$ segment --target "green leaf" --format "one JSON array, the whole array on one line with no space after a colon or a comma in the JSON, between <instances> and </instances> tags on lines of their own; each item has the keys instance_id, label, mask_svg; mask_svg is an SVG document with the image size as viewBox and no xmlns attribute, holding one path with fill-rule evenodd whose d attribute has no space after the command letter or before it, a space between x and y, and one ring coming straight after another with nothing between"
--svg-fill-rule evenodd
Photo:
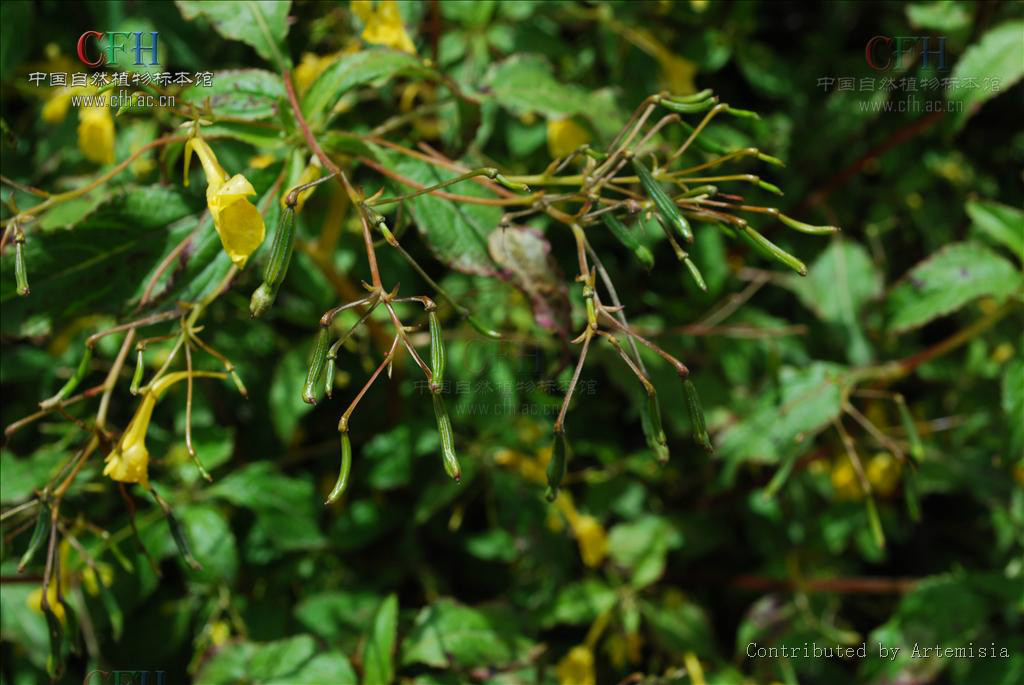
<instances>
[{"instance_id":1,"label":"green leaf","mask_svg":"<svg viewBox=\"0 0 1024 685\"><path fill-rule=\"evenodd\" d=\"M928 2L916 2L907 5L905 9L906 15L912 26L920 28L943 32L953 32L968 28L971 23L971 13L967 3L945 0Z\"/></svg>"},{"instance_id":2,"label":"green leaf","mask_svg":"<svg viewBox=\"0 0 1024 685\"><path fill-rule=\"evenodd\" d=\"M692 650L699 656L709 657L715 654L710 625L707 616L701 607L670 592L670 600L658 603L645 600L640 603L641 612L645 621L649 624L656 640L669 653L680 654Z\"/></svg>"},{"instance_id":3,"label":"green leaf","mask_svg":"<svg viewBox=\"0 0 1024 685\"><path fill-rule=\"evenodd\" d=\"M966 208L967 214L971 218L973 228L990 239L1008 248L1019 260L1024 261L1024 212L1019 208L987 200L967 201Z\"/></svg>"},{"instance_id":4,"label":"green leaf","mask_svg":"<svg viewBox=\"0 0 1024 685\"><path fill-rule=\"evenodd\" d=\"M515 55L493 66L485 78L485 83L489 87L491 96L500 104L517 116L536 113L553 118L564 118L578 114L590 114L591 95L579 86L564 84L556 80L547 61L539 55Z\"/></svg>"},{"instance_id":5,"label":"green leaf","mask_svg":"<svg viewBox=\"0 0 1024 685\"><path fill-rule=\"evenodd\" d=\"M193 556L203 566L203 570L189 573L194 577L210 583L232 582L238 570L238 557L235 537L222 512L210 506L202 505L185 507L180 515L185 534L190 545Z\"/></svg>"},{"instance_id":6,"label":"green leaf","mask_svg":"<svg viewBox=\"0 0 1024 685\"><path fill-rule=\"evenodd\" d=\"M1010 361L1003 372L1002 383L1001 404L1010 428L1010 434L1011 452L1021 454L1021 448L1024 444L1024 400L1024 359L1019 357Z\"/></svg>"},{"instance_id":7,"label":"green leaf","mask_svg":"<svg viewBox=\"0 0 1024 685\"><path fill-rule=\"evenodd\" d=\"M228 644L214 652L212 657L205 663L196 681L209 685L233 685L242 682L264 685L306 685L329 682L333 685L355 685L357 681L355 672L345 655L336 651L317 653L317 646L312 636L301 634L289 638L267 643L238 642Z\"/></svg>"},{"instance_id":8,"label":"green leaf","mask_svg":"<svg viewBox=\"0 0 1024 685\"><path fill-rule=\"evenodd\" d=\"M1010 90L1024 75L1024 21L1014 20L1002 24L986 32L975 44L968 48L955 66L951 77L957 85L950 87L949 98L952 103L959 103L964 109L956 115L955 126L959 128L989 99ZM965 80L973 78L973 83Z\"/></svg>"},{"instance_id":9,"label":"green leaf","mask_svg":"<svg viewBox=\"0 0 1024 685\"><path fill-rule=\"evenodd\" d=\"M373 82L378 82L398 76L423 72L423 67L415 56L404 52L387 49L369 49L352 54L344 55L327 67L313 83L302 99L303 114L312 127L322 124L341 96L353 88Z\"/></svg>"},{"instance_id":10,"label":"green leaf","mask_svg":"<svg viewBox=\"0 0 1024 685\"><path fill-rule=\"evenodd\" d=\"M176 4L185 19L190 21L201 15L211 22L216 31L226 38L241 41L253 47L259 55L279 68L291 68L291 62L285 41L288 30L288 15L291 5L290 0L176 0Z\"/></svg>"},{"instance_id":11,"label":"green leaf","mask_svg":"<svg viewBox=\"0 0 1024 685\"><path fill-rule=\"evenodd\" d=\"M806 277L792 277L786 282L803 303L824 321L849 325L856 325L862 307L882 292L882 275L871 259L866 249L858 243L836 238L811 266Z\"/></svg>"},{"instance_id":12,"label":"green leaf","mask_svg":"<svg viewBox=\"0 0 1024 685\"><path fill-rule=\"evenodd\" d=\"M402 664L420 663L440 668L452 667L469 668L484 666L497 668L523 657L534 643L523 634L517 613L493 608L475 609L458 604L450 599L441 599L421 610L409 635L402 642Z\"/></svg>"},{"instance_id":13,"label":"green leaf","mask_svg":"<svg viewBox=\"0 0 1024 685\"><path fill-rule=\"evenodd\" d=\"M28 316L41 314L54 319L90 313L120 313L126 309L127 300L143 277L173 245L171 235L180 229L186 230L195 225L195 219L186 216L193 211L183 194L162 186L135 187L106 201L71 230L29 234L25 249L32 294L26 297L16 296L13 250L7 250L1 263L0 304L3 308L2 329L6 334L18 331Z\"/></svg>"},{"instance_id":14,"label":"green leaf","mask_svg":"<svg viewBox=\"0 0 1024 685\"><path fill-rule=\"evenodd\" d=\"M195 85L184 91L179 97L200 107L204 106L208 97L215 117L227 116L250 120L258 120L272 117L277 114L278 102L286 96L282 78L273 72L260 69L240 69L214 72L211 87Z\"/></svg>"},{"instance_id":15,"label":"green leaf","mask_svg":"<svg viewBox=\"0 0 1024 685\"><path fill-rule=\"evenodd\" d=\"M740 408L737 421L719 435L715 442L722 457L731 462L749 461L773 463L809 448L815 435L839 415L841 408L844 367L826 362L815 362L803 368L783 367L779 373L781 395L777 400L769 393L763 393L748 407Z\"/></svg>"},{"instance_id":16,"label":"green leaf","mask_svg":"<svg viewBox=\"0 0 1024 685\"><path fill-rule=\"evenodd\" d=\"M922 326L936 318L950 313L982 296L992 296L1002 300L1021 288L1021 274L1009 261L987 248L975 243L957 243L948 246L913 268L889 295L886 305L889 315L889 329L894 332L901 332Z\"/></svg>"},{"instance_id":17,"label":"green leaf","mask_svg":"<svg viewBox=\"0 0 1024 685\"><path fill-rule=\"evenodd\" d=\"M630 585L636 588L646 587L659 579L664 572L668 550L682 545L682 536L671 524L662 517L647 515L635 521L616 525L609 531L609 549L612 559L618 564L630 570L632 574L629 579Z\"/></svg>"},{"instance_id":18,"label":"green leaf","mask_svg":"<svg viewBox=\"0 0 1024 685\"><path fill-rule=\"evenodd\" d=\"M382 598L379 594L361 590L337 590L328 592L307 594L295 608L295 615L298 621L334 646L347 652L354 651L361 637L367 633L377 610L381 606Z\"/></svg>"},{"instance_id":19,"label":"green leaf","mask_svg":"<svg viewBox=\"0 0 1024 685\"><path fill-rule=\"evenodd\" d=\"M501 207L461 203L425 194L407 201L407 205L425 242L439 261L461 272L482 275L496 275L497 268L489 253L488 242L491 233L496 230L502 214ZM392 157L388 164L398 173L423 186L435 185L458 174L415 159L404 157ZM492 193L471 180L446 187L445 192L476 197L497 197ZM396 183L395 193L408 193L415 189Z\"/></svg>"},{"instance_id":20,"label":"green leaf","mask_svg":"<svg viewBox=\"0 0 1024 685\"><path fill-rule=\"evenodd\" d=\"M398 603L397 595L390 594L380 605L374 617L363 653L363 685L389 685L395 678L393 658L397 637Z\"/></svg>"},{"instance_id":21,"label":"green leaf","mask_svg":"<svg viewBox=\"0 0 1024 685\"><path fill-rule=\"evenodd\" d=\"M544 629L560 624L568 624L577 625L588 624L613 606L617 600L615 591L604 582L596 578L587 578L582 581L571 583L560 589L553 603L542 616L540 624Z\"/></svg>"}]
</instances>

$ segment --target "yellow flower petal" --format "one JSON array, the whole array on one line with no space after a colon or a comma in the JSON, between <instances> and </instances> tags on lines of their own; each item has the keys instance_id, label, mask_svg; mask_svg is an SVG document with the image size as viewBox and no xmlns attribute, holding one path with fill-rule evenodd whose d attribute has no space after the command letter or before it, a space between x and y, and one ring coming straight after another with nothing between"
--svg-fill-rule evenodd
<instances>
[{"instance_id":1,"label":"yellow flower petal","mask_svg":"<svg viewBox=\"0 0 1024 685\"><path fill-rule=\"evenodd\" d=\"M416 54L416 50L403 25L397 2L393 0L378 0L375 9L371 0L352 0L351 7L353 11L364 23L364 28L361 36L363 40L370 44L381 45L404 51L411 54Z\"/></svg>"},{"instance_id":2,"label":"yellow flower petal","mask_svg":"<svg viewBox=\"0 0 1024 685\"><path fill-rule=\"evenodd\" d=\"M56 93L44 104L41 115L43 120L50 124L59 124L64 120L70 107L72 94L68 89L63 89Z\"/></svg>"},{"instance_id":3,"label":"yellow flower petal","mask_svg":"<svg viewBox=\"0 0 1024 685\"><path fill-rule=\"evenodd\" d=\"M100 164L109 164L114 162L114 154L115 132L113 118L108 107L84 107L79 110L78 144L81 151L88 160Z\"/></svg>"},{"instance_id":4,"label":"yellow flower petal","mask_svg":"<svg viewBox=\"0 0 1024 685\"><path fill-rule=\"evenodd\" d=\"M589 515L581 515L574 521L573 528L583 561L587 566L592 568L600 566L608 552L608 540L607 535L603 527L597 519Z\"/></svg>"},{"instance_id":5,"label":"yellow flower petal","mask_svg":"<svg viewBox=\"0 0 1024 685\"><path fill-rule=\"evenodd\" d=\"M569 155L582 145L590 141L591 137L588 131L570 118L558 120L549 120L547 127L547 139L549 151L552 157L563 157Z\"/></svg>"},{"instance_id":6,"label":"yellow flower petal","mask_svg":"<svg viewBox=\"0 0 1024 685\"><path fill-rule=\"evenodd\" d=\"M568 653L558 664L556 672L560 685L596 685L596 678L594 664L594 655L590 648L582 645L572 648Z\"/></svg>"}]
</instances>

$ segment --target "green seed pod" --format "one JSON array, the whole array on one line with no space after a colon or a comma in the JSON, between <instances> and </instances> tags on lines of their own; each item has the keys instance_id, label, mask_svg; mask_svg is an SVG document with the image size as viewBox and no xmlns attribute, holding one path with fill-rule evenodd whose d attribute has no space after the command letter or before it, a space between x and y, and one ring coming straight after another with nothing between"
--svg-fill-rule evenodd
<instances>
[{"instance_id":1,"label":"green seed pod","mask_svg":"<svg viewBox=\"0 0 1024 685\"><path fill-rule=\"evenodd\" d=\"M835 233L840 231L839 227L831 226L817 226L798 221L780 213L778 217L781 222L795 230L805 233L815 235L819 235Z\"/></svg>"},{"instance_id":2,"label":"green seed pod","mask_svg":"<svg viewBox=\"0 0 1024 685\"><path fill-rule=\"evenodd\" d=\"M697 391L693 383L688 379L684 379L684 387L687 403L687 407L693 427L693 434L694 440L708 452L713 452L713 447L706 428L705 418Z\"/></svg>"},{"instance_id":3,"label":"green seed pod","mask_svg":"<svg viewBox=\"0 0 1024 685\"><path fill-rule=\"evenodd\" d=\"M775 185L765 181L758 179L756 184L761 188L779 196L783 196L784 194L782 190Z\"/></svg>"},{"instance_id":4,"label":"green seed pod","mask_svg":"<svg viewBox=\"0 0 1024 685\"><path fill-rule=\"evenodd\" d=\"M695 283L702 291L707 292L707 287L700 271L693 261L688 256L683 259L683 261Z\"/></svg>"},{"instance_id":5,"label":"green seed pod","mask_svg":"<svg viewBox=\"0 0 1024 685\"><path fill-rule=\"evenodd\" d=\"M802 276L807 276L807 269L802 261L791 255L777 246L751 227L747 225L741 227L740 234L746 238L749 243L759 251L775 259L781 263L791 268Z\"/></svg>"},{"instance_id":6,"label":"green seed pod","mask_svg":"<svg viewBox=\"0 0 1024 685\"><path fill-rule=\"evenodd\" d=\"M896 403L899 411L901 422L910 444L910 456L917 462L923 461L924 453L924 447L922 443L913 418L906 403L905 398L899 394L896 397Z\"/></svg>"},{"instance_id":7,"label":"green seed pod","mask_svg":"<svg viewBox=\"0 0 1024 685\"><path fill-rule=\"evenodd\" d=\"M658 461L663 464L668 462L670 454L665 433L662 426L660 406L656 392L648 392L646 401L641 406L641 420L642 426L648 446L654 451Z\"/></svg>"},{"instance_id":8,"label":"green seed pod","mask_svg":"<svg viewBox=\"0 0 1024 685\"><path fill-rule=\"evenodd\" d=\"M326 360L328 344L329 329L322 326L315 343L302 395L304 401L309 404L316 404L317 400L317 393L316 386L319 382L324 366Z\"/></svg>"},{"instance_id":9,"label":"green seed pod","mask_svg":"<svg viewBox=\"0 0 1024 685\"><path fill-rule=\"evenodd\" d=\"M337 480L328 497L325 504L331 504L338 500L348 487L352 458L352 453L349 435L347 431L341 432L342 459L339 474Z\"/></svg>"},{"instance_id":10,"label":"green seed pod","mask_svg":"<svg viewBox=\"0 0 1024 685\"><path fill-rule=\"evenodd\" d=\"M434 409L441 441L443 464L447 474L459 483L461 479L461 471L454 447L454 437L451 422L441 395L433 392L432 397Z\"/></svg>"},{"instance_id":11,"label":"green seed pod","mask_svg":"<svg viewBox=\"0 0 1024 685\"><path fill-rule=\"evenodd\" d=\"M731 106L727 106L725 111L734 116L741 118L747 118L758 119L761 117L756 112L752 111L735 108Z\"/></svg>"},{"instance_id":12,"label":"green seed pod","mask_svg":"<svg viewBox=\"0 0 1024 685\"><path fill-rule=\"evenodd\" d=\"M294 246L295 232L294 209L288 208L282 210L269 257L264 273L264 281L252 295L250 303L250 313L253 318L259 317L271 306L275 299L279 288L285 277L290 261Z\"/></svg>"},{"instance_id":13,"label":"green seed pod","mask_svg":"<svg viewBox=\"0 0 1024 685\"><path fill-rule=\"evenodd\" d=\"M133 395L137 395L144 373L144 351L140 347L137 351L137 360L130 387L130 393Z\"/></svg>"},{"instance_id":14,"label":"green seed pod","mask_svg":"<svg viewBox=\"0 0 1024 685\"><path fill-rule=\"evenodd\" d=\"M602 215L603 223L623 246L632 251L634 255L641 263L645 269L650 270L654 265L654 257L648 248L640 243L634 231L629 230L617 217L610 213L606 213Z\"/></svg>"},{"instance_id":15,"label":"green seed pod","mask_svg":"<svg viewBox=\"0 0 1024 685\"><path fill-rule=\"evenodd\" d=\"M706 111L718 103L718 98L710 97L703 100L691 102L680 102L666 99L662 99L660 104L670 110L679 113L697 113Z\"/></svg>"},{"instance_id":16,"label":"green seed pod","mask_svg":"<svg viewBox=\"0 0 1024 685\"><path fill-rule=\"evenodd\" d=\"M334 355L329 355L327 359L325 378L325 394L328 399L332 398L334 383L336 372L336 359Z\"/></svg>"},{"instance_id":17,"label":"green seed pod","mask_svg":"<svg viewBox=\"0 0 1024 685\"><path fill-rule=\"evenodd\" d=\"M87 375L91 361L92 353L92 347L86 346L81 360L75 372L72 376L58 392L56 395L40 403L40 406L45 409L56 405L70 396L74 391L82 379Z\"/></svg>"},{"instance_id":18,"label":"green seed pod","mask_svg":"<svg viewBox=\"0 0 1024 685\"><path fill-rule=\"evenodd\" d=\"M17 570L20 574L24 569L32 560L36 553L48 536L50 528L50 511L48 506L44 502L40 501L37 521L28 545L18 564Z\"/></svg>"},{"instance_id":19,"label":"green seed pod","mask_svg":"<svg viewBox=\"0 0 1024 685\"><path fill-rule=\"evenodd\" d=\"M549 501L554 501L557 497L560 485L565 475L566 471L568 444L564 430L555 433L552 449L552 454L546 472L548 485L545 497Z\"/></svg>"},{"instance_id":20,"label":"green seed pod","mask_svg":"<svg viewBox=\"0 0 1024 685\"><path fill-rule=\"evenodd\" d=\"M502 337L500 333L490 328L474 316L470 314L467 316L467 320L473 328L483 335L493 339L501 339Z\"/></svg>"},{"instance_id":21,"label":"green seed pod","mask_svg":"<svg viewBox=\"0 0 1024 685\"><path fill-rule=\"evenodd\" d=\"M187 565L194 570L202 570L202 566L193 556L185 533L180 523L174 515L168 509L165 513L169 528L176 545L179 553Z\"/></svg>"},{"instance_id":22,"label":"green seed pod","mask_svg":"<svg viewBox=\"0 0 1024 685\"><path fill-rule=\"evenodd\" d=\"M668 100L677 103L692 103L699 102L711 98L713 95L713 90L709 88L692 94L686 95L673 95L671 94L662 99L662 101Z\"/></svg>"},{"instance_id":23,"label":"green seed pod","mask_svg":"<svg viewBox=\"0 0 1024 685\"><path fill-rule=\"evenodd\" d=\"M25 239L24 234L20 229L16 229L15 244L15 276L17 292L18 296L26 296L31 292L28 283L26 262L24 254L24 247Z\"/></svg>"},{"instance_id":24,"label":"green seed pod","mask_svg":"<svg viewBox=\"0 0 1024 685\"><path fill-rule=\"evenodd\" d=\"M439 390L443 387L446 359L446 355L441 327L435 310L431 310L428 314L431 345L431 362L432 380L435 388Z\"/></svg>"},{"instance_id":25,"label":"green seed pod","mask_svg":"<svg viewBox=\"0 0 1024 685\"><path fill-rule=\"evenodd\" d=\"M676 230L685 241L693 242L693 233L689 223L662 187L643 163L634 157L633 167L647 194L654 203L660 214L668 224Z\"/></svg>"},{"instance_id":26,"label":"green seed pod","mask_svg":"<svg viewBox=\"0 0 1024 685\"><path fill-rule=\"evenodd\" d=\"M866 508L871 532L875 542L880 549L885 549L885 540L884 531L881 524L880 518L874 498L869 495L866 499Z\"/></svg>"}]
</instances>

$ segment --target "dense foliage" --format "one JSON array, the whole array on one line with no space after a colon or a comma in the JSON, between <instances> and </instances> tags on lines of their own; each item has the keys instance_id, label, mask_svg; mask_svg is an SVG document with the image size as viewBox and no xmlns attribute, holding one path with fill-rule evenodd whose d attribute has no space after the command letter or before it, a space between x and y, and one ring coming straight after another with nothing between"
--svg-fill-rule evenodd
<instances>
[{"instance_id":1,"label":"dense foliage","mask_svg":"<svg viewBox=\"0 0 1024 685\"><path fill-rule=\"evenodd\" d=\"M157 682L293 684L340 683L945 683L1024 683L1024 215L1022 101L1024 10L1017 3L491 2L8 2L2 2L2 423L7 429L0 458L0 682L113 682L120 670ZM158 35L157 65L82 65L115 31ZM124 92L151 99L107 108L81 100ZM91 77L124 73L120 86Z\"/></svg>"}]
</instances>

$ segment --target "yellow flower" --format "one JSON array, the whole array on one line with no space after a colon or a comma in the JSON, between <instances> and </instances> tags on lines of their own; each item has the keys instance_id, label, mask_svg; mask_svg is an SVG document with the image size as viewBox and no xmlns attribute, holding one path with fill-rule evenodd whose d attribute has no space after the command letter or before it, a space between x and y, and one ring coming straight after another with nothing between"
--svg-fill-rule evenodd
<instances>
[{"instance_id":1,"label":"yellow flower","mask_svg":"<svg viewBox=\"0 0 1024 685\"><path fill-rule=\"evenodd\" d=\"M900 481L901 465L889 452L879 452L870 459L865 469L867 477L875 493L881 496L890 496L896 489Z\"/></svg>"},{"instance_id":2,"label":"yellow flower","mask_svg":"<svg viewBox=\"0 0 1024 685\"><path fill-rule=\"evenodd\" d=\"M113 568L110 564L103 562L96 562L96 569L98 573L91 567L84 568L82 572L82 577L83 585L88 593L94 596L98 595L100 590L99 583L106 587L111 587L113 580Z\"/></svg>"},{"instance_id":3,"label":"yellow flower","mask_svg":"<svg viewBox=\"0 0 1024 685\"><path fill-rule=\"evenodd\" d=\"M860 500L863 496L863 490L853 465L847 456L843 455L834 463L831 473L831 483L838 499L843 500Z\"/></svg>"},{"instance_id":4,"label":"yellow flower","mask_svg":"<svg viewBox=\"0 0 1024 685\"><path fill-rule=\"evenodd\" d=\"M594 664L594 655L590 648L584 645L580 645L571 649L565 657L558 663L556 671L559 685L596 685L596 678Z\"/></svg>"},{"instance_id":5,"label":"yellow flower","mask_svg":"<svg viewBox=\"0 0 1024 685\"><path fill-rule=\"evenodd\" d=\"M199 157L207 179L207 202L223 247L236 267L243 268L248 258L263 242L265 235L265 224L259 211L246 197L255 194L255 190L249 181L241 174L230 177L220 165L210 146L200 137L193 137L185 145L185 185L188 186L188 170L192 152Z\"/></svg>"},{"instance_id":6,"label":"yellow flower","mask_svg":"<svg viewBox=\"0 0 1024 685\"><path fill-rule=\"evenodd\" d=\"M220 647L230 638L231 632L230 625L225 621L215 621L210 628L210 642L215 647Z\"/></svg>"},{"instance_id":7,"label":"yellow flower","mask_svg":"<svg viewBox=\"0 0 1024 685\"><path fill-rule=\"evenodd\" d=\"M411 54L416 54L415 48L404 27L399 10L398 3L393 0L378 0L374 9L372 0L352 0L350 4L353 11L365 25L361 36L363 40L370 44L381 45L404 51Z\"/></svg>"},{"instance_id":8,"label":"yellow flower","mask_svg":"<svg viewBox=\"0 0 1024 685\"><path fill-rule=\"evenodd\" d=\"M325 56L320 56L310 52L307 52L303 54L300 64L296 66L293 72L293 81L298 94L303 94L329 65L333 63L340 56L340 52L333 53Z\"/></svg>"},{"instance_id":9,"label":"yellow flower","mask_svg":"<svg viewBox=\"0 0 1024 685\"><path fill-rule=\"evenodd\" d=\"M109 108L104 105L94 107L82 107L79 111L78 144L81 151L87 159L98 164L109 164L114 162L114 152L115 136L114 121Z\"/></svg>"},{"instance_id":10,"label":"yellow flower","mask_svg":"<svg viewBox=\"0 0 1024 685\"><path fill-rule=\"evenodd\" d=\"M547 139L549 151L552 157L563 157L569 155L581 146L591 140L589 132L570 118L556 120L549 120L547 127Z\"/></svg>"},{"instance_id":11,"label":"yellow flower","mask_svg":"<svg viewBox=\"0 0 1024 685\"><path fill-rule=\"evenodd\" d=\"M67 540L63 540L60 544L58 550L60 562L60 578L51 578L47 593L47 600L50 608L54 614L61 622L65 622L65 610L58 597L58 582L60 587L60 594L65 596L69 590L71 575L67 562L70 549ZM29 594L25 601L28 607L37 612L42 613L42 588L40 587Z\"/></svg>"},{"instance_id":12,"label":"yellow flower","mask_svg":"<svg viewBox=\"0 0 1024 685\"><path fill-rule=\"evenodd\" d=\"M56 125L60 123L65 119L70 106L73 93L72 89L66 87L58 90L47 100L43 107L41 115L43 120L47 123Z\"/></svg>"},{"instance_id":13,"label":"yellow flower","mask_svg":"<svg viewBox=\"0 0 1024 685\"><path fill-rule=\"evenodd\" d=\"M600 566L608 552L608 539L605 530L597 519L589 515L581 515L573 523L573 531L579 547L581 556L585 565L592 568Z\"/></svg>"},{"instance_id":14,"label":"yellow flower","mask_svg":"<svg viewBox=\"0 0 1024 685\"><path fill-rule=\"evenodd\" d=\"M138 483L148 489L148 469L149 455L145 440L153 409L161 394L173 384L185 379L189 376L189 372L175 372L166 375L155 382L143 398L135 414L115 448L106 458L103 474L116 481L130 483ZM200 372L191 372L193 377L211 377L224 378L224 373Z\"/></svg>"}]
</instances>

